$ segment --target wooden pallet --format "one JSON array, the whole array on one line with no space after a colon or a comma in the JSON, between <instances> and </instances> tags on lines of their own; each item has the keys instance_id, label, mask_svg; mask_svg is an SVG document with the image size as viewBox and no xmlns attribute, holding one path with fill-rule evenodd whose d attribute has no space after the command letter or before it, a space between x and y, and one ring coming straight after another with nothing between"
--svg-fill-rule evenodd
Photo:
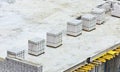
<instances>
[{"instance_id":1,"label":"wooden pallet","mask_svg":"<svg viewBox=\"0 0 120 72\"><path fill-rule=\"evenodd\" d=\"M120 18L119 16L111 15L111 16L115 17Z\"/></svg>"},{"instance_id":2,"label":"wooden pallet","mask_svg":"<svg viewBox=\"0 0 120 72\"><path fill-rule=\"evenodd\" d=\"M97 25L101 25L105 23L105 21L103 21L103 22L99 24L100 23L96 23Z\"/></svg>"},{"instance_id":3,"label":"wooden pallet","mask_svg":"<svg viewBox=\"0 0 120 72\"><path fill-rule=\"evenodd\" d=\"M68 36L77 37L83 34L81 33L79 34L75 36L76 35L67 34Z\"/></svg>"},{"instance_id":4,"label":"wooden pallet","mask_svg":"<svg viewBox=\"0 0 120 72\"><path fill-rule=\"evenodd\" d=\"M87 30L83 29L84 31L89 32L90 32L96 29L97 28L95 28L91 30Z\"/></svg>"},{"instance_id":5,"label":"wooden pallet","mask_svg":"<svg viewBox=\"0 0 120 72\"><path fill-rule=\"evenodd\" d=\"M29 53L27 53L34 56L38 56L44 54L46 52L42 52L44 53L41 53L37 55Z\"/></svg>"},{"instance_id":6,"label":"wooden pallet","mask_svg":"<svg viewBox=\"0 0 120 72\"><path fill-rule=\"evenodd\" d=\"M63 45L61 43L60 45L56 47L48 45L46 46L49 47L53 48L57 48Z\"/></svg>"}]
</instances>

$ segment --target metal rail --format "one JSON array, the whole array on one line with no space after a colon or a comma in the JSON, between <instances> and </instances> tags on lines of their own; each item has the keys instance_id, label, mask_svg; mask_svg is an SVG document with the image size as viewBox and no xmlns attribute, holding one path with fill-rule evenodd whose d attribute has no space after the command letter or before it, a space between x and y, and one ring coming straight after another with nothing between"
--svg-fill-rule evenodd
<instances>
[{"instance_id":1,"label":"metal rail","mask_svg":"<svg viewBox=\"0 0 120 72\"><path fill-rule=\"evenodd\" d=\"M117 49L115 48L120 47L120 43L116 44L114 46L110 47L99 53L94 56L91 57L91 60L95 60L93 59L109 51L110 50ZM86 64L86 59L82 62L81 62L78 64L64 71L65 72L70 72L76 69L76 68L80 68L79 67Z\"/></svg>"}]
</instances>

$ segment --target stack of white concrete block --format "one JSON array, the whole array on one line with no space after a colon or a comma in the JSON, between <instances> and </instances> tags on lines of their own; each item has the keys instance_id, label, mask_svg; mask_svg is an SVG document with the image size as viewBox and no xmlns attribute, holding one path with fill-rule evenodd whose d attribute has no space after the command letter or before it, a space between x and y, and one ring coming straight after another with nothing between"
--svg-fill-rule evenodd
<instances>
[{"instance_id":1,"label":"stack of white concrete block","mask_svg":"<svg viewBox=\"0 0 120 72\"><path fill-rule=\"evenodd\" d=\"M113 7L111 13L112 16L120 17L120 3L116 3L112 5L114 6Z\"/></svg>"},{"instance_id":2,"label":"stack of white concrete block","mask_svg":"<svg viewBox=\"0 0 120 72\"><path fill-rule=\"evenodd\" d=\"M94 8L91 12L92 14L96 16L97 21L97 25L98 23L99 25L104 23L105 19L105 10L103 9L98 8Z\"/></svg>"},{"instance_id":3,"label":"stack of white concrete block","mask_svg":"<svg viewBox=\"0 0 120 72\"><path fill-rule=\"evenodd\" d=\"M112 2L111 1L108 1L104 2L96 7L100 8L105 9L105 11L106 13L111 11L111 6Z\"/></svg>"},{"instance_id":4,"label":"stack of white concrete block","mask_svg":"<svg viewBox=\"0 0 120 72\"><path fill-rule=\"evenodd\" d=\"M38 38L36 38L29 40L28 41L28 52L29 54L37 56L44 53L45 47L45 40L37 37Z\"/></svg>"},{"instance_id":5,"label":"stack of white concrete block","mask_svg":"<svg viewBox=\"0 0 120 72\"><path fill-rule=\"evenodd\" d=\"M91 14L86 14L81 17L81 18L83 21L83 27L82 25L83 29L83 30L87 31L91 31L95 29L96 29L96 25L97 21L95 16Z\"/></svg>"},{"instance_id":6,"label":"stack of white concrete block","mask_svg":"<svg viewBox=\"0 0 120 72\"><path fill-rule=\"evenodd\" d=\"M52 29L54 30L52 30L48 32L47 33L47 46L50 47L56 48L62 45L62 30Z\"/></svg>"},{"instance_id":7,"label":"stack of white concrete block","mask_svg":"<svg viewBox=\"0 0 120 72\"><path fill-rule=\"evenodd\" d=\"M17 0L6 0L9 4L10 2L10 4L15 2Z\"/></svg>"},{"instance_id":8,"label":"stack of white concrete block","mask_svg":"<svg viewBox=\"0 0 120 72\"><path fill-rule=\"evenodd\" d=\"M67 35L75 36L75 37L81 34L82 32L82 20L71 20L73 21L69 21L67 24Z\"/></svg>"},{"instance_id":9,"label":"stack of white concrete block","mask_svg":"<svg viewBox=\"0 0 120 72\"><path fill-rule=\"evenodd\" d=\"M23 59L25 58L25 50L21 48L15 48L7 50L7 56L10 57Z\"/></svg>"}]
</instances>

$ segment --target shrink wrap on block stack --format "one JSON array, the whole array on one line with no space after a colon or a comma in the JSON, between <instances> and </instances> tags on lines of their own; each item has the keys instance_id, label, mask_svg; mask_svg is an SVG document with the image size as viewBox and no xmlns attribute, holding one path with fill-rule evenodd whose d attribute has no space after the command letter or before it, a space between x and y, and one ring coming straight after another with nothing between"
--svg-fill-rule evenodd
<instances>
[{"instance_id":1,"label":"shrink wrap on block stack","mask_svg":"<svg viewBox=\"0 0 120 72\"><path fill-rule=\"evenodd\" d=\"M105 10L103 9L98 8L94 8L91 12L91 14L95 15L97 20L97 24L102 24L105 20Z\"/></svg>"},{"instance_id":2,"label":"shrink wrap on block stack","mask_svg":"<svg viewBox=\"0 0 120 72\"><path fill-rule=\"evenodd\" d=\"M107 1L105 2L104 2L96 7L103 9L104 9L106 13L111 11L112 1Z\"/></svg>"},{"instance_id":3,"label":"shrink wrap on block stack","mask_svg":"<svg viewBox=\"0 0 120 72\"><path fill-rule=\"evenodd\" d=\"M77 36L81 34L82 32L82 20L71 20L73 21L69 21L67 24L67 34L73 36Z\"/></svg>"},{"instance_id":4,"label":"shrink wrap on block stack","mask_svg":"<svg viewBox=\"0 0 120 72\"><path fill-rule=\"evenodd\" d=\"M47 46L56 48L57 47L61 46L62 44L62 32L63 31L54 29L48 32L47 33Z\"/></svg>"},{"instance_id":5,"label":"shrink wrap on block stack","mask_svg":"<svg viewBox=\"0 0 120 72\"><path fill-rule=\"evenodd\" d=\"M15 48L7 50L7 56L10 57L23 59L25 58L25 50L20 48Z\"/></svg>"},{"instance_id":6,"label":"shrink wrap on block stack","mask_svg":"<svg viewBox=\"0 0 120 72\"><path fill-rule=\"evenodd\" d=\"M82 24L83 30L87 31L91 31L95 29L96 27L96 25L97 21L95 16L91 14L86 14L81 17L81 18L83 21L83 26Z\"/></svg>"},{"instance_id":7,"label":"shrink wrap on block stack","mask_svg":"<svg viewBox=\"0 0 120 72\"><path fill-rule=\"evenodd\" d=\"M28 53L34 55L39 55L44 53L45 45L45 40L40 38L33 38L35 39L28 40L28 44L29 50L28 48Z\"/></svg>"},{"instance_id":8,"label":"shrink wrap on block stack","mask_svg":"<svg viewBox=\"0 0 120 72\"><path fill-rule=\"evenodd\" d=\"M11 4L11 3L15 3L17 1L15 0L6 0L7 2Z\"/></svg>"},{"instance_id":9,"label":"shrink wrap on block stack","mask_svg":"<svg viewBox=\"0 0 120 72\"><path fill-rule=\"evenodd\" d=\"M113 7L111 13L112 16L120 17L120 3L116 3L112 5L114 6Z\"/></svg>"}]
</instances>

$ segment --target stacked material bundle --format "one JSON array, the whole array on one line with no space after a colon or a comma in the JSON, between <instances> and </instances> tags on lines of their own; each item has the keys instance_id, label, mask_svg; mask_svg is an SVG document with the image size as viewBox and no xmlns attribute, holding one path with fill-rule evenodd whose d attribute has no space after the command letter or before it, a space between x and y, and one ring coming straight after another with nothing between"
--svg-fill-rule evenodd
<instances>
[{"instance_id":1,"label":"stacked material bundle","mask_svg":"<svg viewBox=\"0 0 120 72\"><path fill-rule=\"evenodd\" d=\"M112 4L112 2L111 1L107 1L97 6L99 8L105 9L106 14L108 12L110 12Z\"/></svg>"},{"instance_id":2,"label":"stacked material bundle","mask_svg":"<svg viewBox=\"0 0 120 72\"><path fill-rule=\"evenodd\" d=\"M91 14L86 14L84 15L83 15L81 19L83 20L83 30L87 31L91 31L95 29L96 27L96 21L97 21L95 16Z\"/></svg>"},{"instance_id":3,"label":"stacked material bundle","mask_svg":"<svg viewBox=\"0 0 120 72\"><path fill-rule=\"evenodd\" d=\"M9 3L13 3L17 0L5 0Z\"/></svg>"},{"instance_id":4,"label":"stacked material bundle","mask_svg":"<svg viewBox=\"0 0 120 72\"><path fill-rule=\"evenodd\" d=\"M28 40L28 48L29 46L28 52L29 54L37 56L44 53L45 45L45 40L40 38L33 38L35 39Z\"/></svg>"},{"instance_id":5,"label":"stacked material bundle","mask_svg":"<svg viewBox=\"0 0 120 72\"><path fill-rule=\"evenodd\" d=\"M116 3L112 5L114 6L113 7L111 13L112 16L120 17L120 3Z\"/></svg>"},{"instance_id":6,"label":"stacked material bundle","mask_svg":"<svg viewBox=\"0 0 120 72\"><path fill-rule=\"evenodd\" d=\"M91 13L96 16L97 22L97 24L103 24L105 20L105 10L104 9L96 8L92 10Z\"/></svg>"},{"instance_id":7,"label":"stacked material bundle","mask_svg":"<svg viewBox=\"0 0 120 72\"><path fill-rule=\"evenodd\" d=\"M69 21L67 24L67 35L76 36L80 35L82 32L82 20L71 20L73 21Z\"/></svg>"},{"instance_id":8,"label":"stacked material bundle","mask_svg":"<svg viewBox=\"0 0 120 72\"><path fill-rule=\"evenodd\" d=\"M15 48L13 49L7 50L7 56L10 57L22 59L26 58L25 57L25 50L20 48Z\"/></svg>"},{"instance_id":9,"label":"stacked material bundle","mask_svg":"<svg viewBox=\"0 0 120 72\"><path fill-rule=\"evenodd\" d=\"M63 31L59 30L54 29L56 30L52 30L48 32L47 33L47 46L50 47L56 48L62 45L62 32Z\"/></svg>"}]
</instances>

